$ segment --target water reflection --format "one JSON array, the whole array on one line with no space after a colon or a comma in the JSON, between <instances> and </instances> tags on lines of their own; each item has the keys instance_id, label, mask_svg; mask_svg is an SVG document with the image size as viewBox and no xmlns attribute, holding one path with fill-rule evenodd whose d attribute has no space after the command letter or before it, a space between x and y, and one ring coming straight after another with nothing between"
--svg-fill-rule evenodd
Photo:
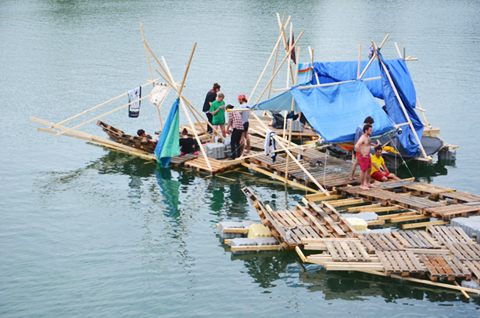
<instances>
[{"instance_id":1,"label":"water reflection","mask_svg":"<svg viewBox=\"0 0 480 318\"><path fill-rule=\"evenodd\" d=\"M162 201L168 209L168 216L174 217L178 216L179 212L179 206L180 202L179 197L179 189L182 182L172 179L172 174L170 168L164 168L158 165L155 171L155 175L157 179L157 184L159 185L162 196Z\"/></svg>"}]
</instances>

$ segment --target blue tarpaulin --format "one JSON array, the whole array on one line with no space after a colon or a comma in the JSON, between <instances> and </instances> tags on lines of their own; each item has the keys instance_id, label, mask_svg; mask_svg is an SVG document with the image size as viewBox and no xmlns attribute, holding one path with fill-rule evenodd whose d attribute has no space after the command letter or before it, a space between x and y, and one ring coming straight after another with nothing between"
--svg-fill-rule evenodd
<instances>
[{"instance_id":1,"label":"blue tarpaulin","mask_svg":"<svg viewBox=\"0 0 480 318\"><path fill-rule=\"evenodd\" d=\"M369 116L373 117L375 121L373 128L373 136L380 136L395 130L391 121L362 81L355 81L347 83L323 87L314 87L306 89L301 89L298 87L293 87L288 91L255 106L254 109L271 110L291 110L292 96L295 100L295 105L299 111L303 113L310 124L324 140L330 143L337 143L350 142L354 140L354 134L357 126L363 123L364 119Z\"/></svg>"},{"instance_id":2,"label":"blue tarpaulin","mask_svg":"<svg viewBox=\"0 0 480 318\"><path fill-rule=\"evenodd\" d=\"M421 140L423 133L423 125L414 109L416 100L415 90L411 81L403 75L408 72L405 65L393 64L388 65L384 62L397 91L419 138ZM382 79L382 86L385 104L389 115L396 124L406 123L408 120L403 110L391 84L383 68L381 69ZM401 134L397 133L397 136L408 155L413 157L419 154L419 143L415 137L410 125L403 125ZM379 51L379 56L382 61L385 61Z\"/></svg>"}]
</instances>

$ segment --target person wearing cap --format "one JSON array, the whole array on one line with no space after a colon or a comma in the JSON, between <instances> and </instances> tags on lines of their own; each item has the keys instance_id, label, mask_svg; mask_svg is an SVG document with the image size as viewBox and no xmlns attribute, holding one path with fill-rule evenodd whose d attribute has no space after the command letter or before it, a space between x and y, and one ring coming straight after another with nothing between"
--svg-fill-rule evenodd
<instances>
[{"instance_id":1,"label":"person wearing cap","mask_svg":"<svg viewBox=\"0 0 480 318\"><path fill-rule=\"evenodd\" d=\"M185 156L183 155L189 154L198 155L197 147L197 143L196 142L193 138L188 136L188 131L185 127L181 133L181 137L179 141L180 145L180 156Z\"/></svg>"},{"instance_id":2,"label":"person wearing cap","mask_svg":"<svg viewBox=\"0 0 480 318\"><path fill-rule=\"evenodd\" d=\"M220 86L218 83L214 83L212 88L207 94L204 103L203 108L203 112L205 112L208 119L208 122L213 126L212 121L213 117L210 111L211 104L216 100L217 94L220 90ZM208 133L212 133L212 127L209 125L207 125L207 131Z\"/></svg>"},{"instance_id":3,"label":"person wearing cap","mask_svg":"<svg viewBox=\"0 0 480 318\"><path fill-rule=\"evenodd\" d=\"M243 135L244 129L243 121L240 112L234 111L230 111L235 107L229 104L227 107L227 111L229 111L228 117L227 130L230 128L232 129L231 134L231 159L233 160L237 158L241 157L242 153L241 152L241 140Z\"/></svg>"},{"instance_id":4,"label":"person wearing cap","mask_svg":"<svg viewBox=\"0 0 480 318\"><path fill-rule=\"evenodd\" d=\"M243 133L241 141L241 151L242 155L243 153L247 154L250 152L251 146L248 132L249 126L249 119L250 111L242 111L241 113L244 129L243 128ZM243 94L242 94L238 96L238 101L240 104L242 109L243 108L247 108L249 109L250 107L247 100L245 95ZM247 149L245 152L243 152L245 145L246 143Z\"/></svg>"},{"instance_id":5,"label":"person wearing cap","mask_svg":"<svg viewBox=\"0 0 480 318\"><path fill-rule=\"evenodd\" d=\"M225 109L224 94L222 93L218 93L216 100L211 104L210 109L210 113L213 115L212 120L212 124L214 125L215 129L212 133L212 140L211 142L213 143L215 139L215 131L219 126L220 128L224 139L226 137L225 130Z\"/></svg>"}]
</instances>

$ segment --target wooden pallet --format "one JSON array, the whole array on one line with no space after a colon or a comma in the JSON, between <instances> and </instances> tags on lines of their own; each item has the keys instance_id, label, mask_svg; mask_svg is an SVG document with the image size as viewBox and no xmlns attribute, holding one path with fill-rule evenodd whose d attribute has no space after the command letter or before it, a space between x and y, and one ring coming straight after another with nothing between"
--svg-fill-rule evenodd
<instances>
[{"instance_id":1,"label":"wooden pallet","mask_svg":"<svg viewBox=\"0 0 480 318\"><path fill-rule=\"evenodd\" d=\"M358 239L351 239L343 240L334 239L330 240L324 240L328 253L332 257L333 261L338 262L368 262L372 261L372 259Z\"/></svg>"},{"instance_id":2,"label":"wooden pallet","mask_svg":"<svg viewBox=\"0 0 480 318\"><path fill-rule=\"evenodd\" d=\"M480 245L478 244L455 243L449 243L451 244L447 244L447 247L452 253L454 255L461 261L480 261Z\"/></svg>"},{"instance_id":3,"label":"wooden pallet","mask_svg":"<svg viewBox=\"0 0 480 318\"><path fill-rule=\"evenodd\" d=\"M455 256L451 255L425 255L420 255L420 259L424 264L429 275L431 280L434 281L438 280L440 278L445 278L451 282L457 278L464 278L470 281L471 277L471 271L463 265Z\"/></svg>"},{"instance_id":4,"label":"wooden pallet","mask_svg":"<svg viewBox=\"0 0 480 318\"><path fill-rule=\"evenodd\" d=\"M217 173L222 172L234 166L233 164L224 164L222 161L211 158L209 158L209 161L212 168L212 170L210 170L203 156L202 156L186 162L185 161L184 165L195 169L198 171L210 173Z\"/></svg>"},{"instance_id":5,"label":"wooden pallet","mask_svg":"<svg viewBox=\"0 0 480 318\"><path fill-rule=\"evenodd\" d=\"M428 208L425 209L424 212L432 215L432 217L436 217L441 218L445 220L449 220L456 217L467 217L468 215L477 214L480 212L480 206L474 206L462 204L452 204L452 205L436 207Z\"/></svg>"},{"instance_id":6,"label":"wooden pallet","mask_svg":"<svg viewBox=\"0 0 480 318\"><path fill-rule=\"evenodd\" d=\"M407 180L400 180L396 181L391 181L375 183L375 187L378 189L388 190L392 190L397 188L401 188L405 186L407 186L414 183L413 181Z\"/></svg>"},{"instance_id":7,"label":"wooden pallet","mask_svg":"<svg viewBox=\"0 0 480 318\"><path fill-rule=\"evenodd\" d=\"M466 267L470 270L475 281L480 284L480 261L465 261L464 263L465 267Z\"/></svg>"},{"instance_id":8,"label":"wooden pallet","mask_svg":"<svg viewBox=\"0 0 480 318\"><path fill-rule=\"evenodd\" d=\"M394 236L402 243L405 248L424 249L438 249L442 248L441 244L437 241L428 233L424 231L416 230L410 230L406 231L393 231L392 234Z\"/></svg>"},{"instance_id":9,"label":"wooden pallet","mask_svg":"<svg viewBox=\"0 0 480 318\"><path fill-rule=\"evenodd\" d=\"M480 196L466 192L445 192L439 194L440 199L451 199L456 203L476 202L480 202Z\"/></svg>"},{"instance_id":10,"label":"wooden pallet","mask_svg":"<svg viewBox=\"0 0 480 318\"><path fill-rule=\"evenodd\" d=\"M414 253L410 251L376 251L380 261L384 267L386 276L389 276L393 274L398 274L404 277L410 276L412 274L418 274L423 275L425 271L425 267L420 263Z\"/></svg>"},{"instance_id":11,"label":"wooden pallet","mask_svg":"<svg viewBox=\"0 0 480 318\"><path fill-rule=\"evenodd\" d=\"M456 190L448 188L422 183L413 183L411 184L403 186L405 190L408 190L413 191L420 194L428 194L433 195L437 198L440 193L448 192L452 192Z\"/></svg>"},{"instance_id":12,"label":"wooden pallet","mask_svg":"<svg viewBox=\"0 0 480 318\"><path fill-rule=\"evenodd\" d=\"M173 157L171 158L170 165L175 167L184 165L185 162L192 160L198 157L197 155L193 155L187 154L183 156L179 156Z\"/></svg>"},{"instance_id":13,"label":"wooden pallet","mask_svg":"<svg viewBox=\"0 0 480 318\"><path fill-rule=\"evenodd\" d=\"M427 229L432 235L440 244L445 245L453 243L458 243L475 244L471 238L464 232L462 228L458 227L448 226L428 226Z\"/></svg>"},{"instance_id":14,"label":"wooden pallet","mask_svg":"<svg viewBox=\"0 0 480 318\"><path fill-rule=\"evenodd\" d=\"M407 197L405 196L401 196L397 194L393 197L392 197L391 201L392 201L399 205L409 208L417 209L419 211L423 211L428 208L437 207L444 207L441 203L433 201L423 198L412 196Z\"/></svg>"}]
</instances>

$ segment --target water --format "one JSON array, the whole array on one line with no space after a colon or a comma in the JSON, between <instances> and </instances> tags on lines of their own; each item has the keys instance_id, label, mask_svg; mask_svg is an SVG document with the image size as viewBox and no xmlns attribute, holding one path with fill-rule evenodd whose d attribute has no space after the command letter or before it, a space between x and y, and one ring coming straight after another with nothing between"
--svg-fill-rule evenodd
<instances>
[{"instance_id":1,"label":"water","mask_svg":"<svg viewBox=\"0 0 480 318\"><path fill-rule=\"evenodd\" d=\"M212 82L219 82L228 102L235 102L235 95L250 93L278 36L275 12L291 13L296 35L307 30L301 41L300 59L307 57L307 45L313 46L318 60L357 60L359 41L363 42L364 57L371 39L380 42L387 32L392 34L384 49L384 56L397 57L393 42L406 47L407 55L421 59L408 65L414 79L421 104L426 109L428 121L442 129L441 138L460 146L455 164L411 165L409 170L422 181L480 194L480 179L475 172L478 165L479 92L475 85L480 74L479 47L479 6L476 1L426 1L406 4L402 1L367 1L353 4L348 1L62 1L4 1L0 3L1 70L0 89L3 97L0 135L3 141L0 159L0 317L47 316L167 316L172 317L211 316L294 315L303 317L321 314L328 316L444 316L477 317L480 304L478 297L468 301L456 293L355 273L327 273L315 266L304 266L291 252L235 256L225 250L216 237L215 224L224 220L259 220L241 192L243 186L249 186L264 200L276 208L292 206L305 193L288 189L259 175L235 172L224 175L230 179L208 178L187 170L164 170L140 159L88 145L84 141L37 132L39 124L29 121L30 116L57 122L98 104L147 81L150 77L138 21L143 22L148 43L158 56L164 55L176 81L181 81L194 41L198 44L186 82L185 95L199 108ZM105 121L131 132L143 127L148 133L159 129L156 111L145 102L138 120L127 119L126 110L107 117ZM93 123L82 127L87 133L103 134ZM282 72L274 87L285 87L286 76ZM268 79L267 75L259 86L255 98ZM174 98L172 93L164 104L170 106ZM162 114L165 119L169 111L166 106ZM126 102L123 98L110 109ZM411 174L406 168L400 174Z\"/></svg>"}]
</instances>

